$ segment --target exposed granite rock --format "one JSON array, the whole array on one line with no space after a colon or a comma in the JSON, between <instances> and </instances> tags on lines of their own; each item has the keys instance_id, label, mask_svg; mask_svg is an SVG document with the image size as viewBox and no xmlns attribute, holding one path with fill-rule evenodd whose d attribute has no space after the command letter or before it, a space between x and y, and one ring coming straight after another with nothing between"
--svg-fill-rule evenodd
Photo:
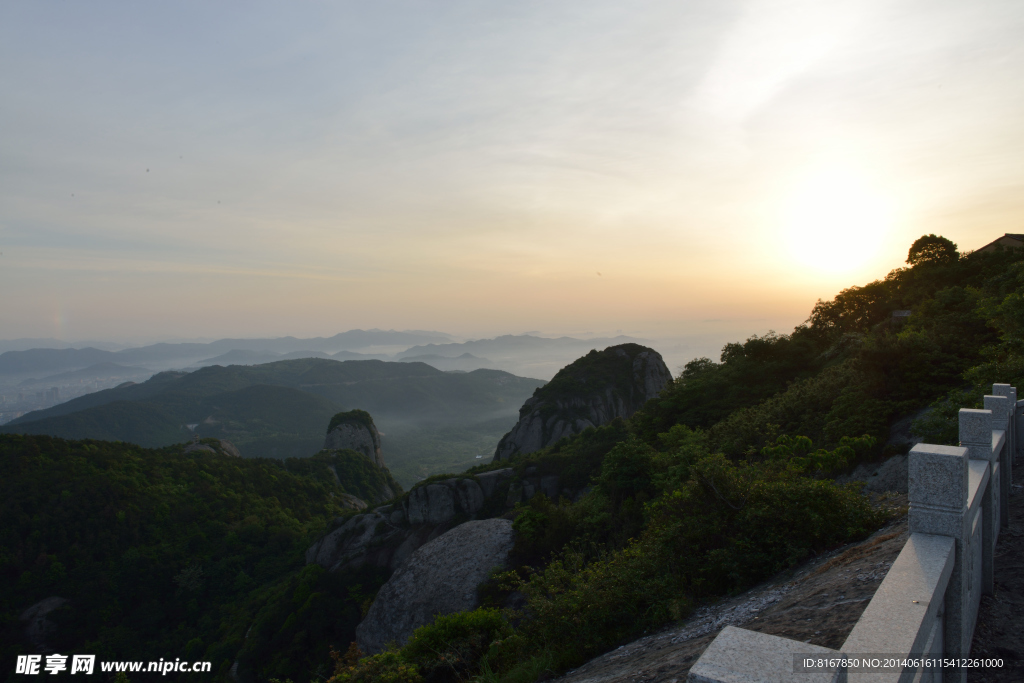
<instances>
[{"instance_id":1,"label":"exposed granite rock","mask_svg":"<svg viewBox=\"0 0 1024 683\"><path fill-rule=\"evenodd\" d=\"M478 605L477 586L487 579L492 569L505 566L514 542L512 522L503 518L465 522L418 549L379 591L366 617L356 629L357 644L365 653L381 652L392 641L402 646L418 627L431 623L437 616L473 609Z\"/></svg>"},{"instance_id":2,"label":"exposed granite rock","mask_svg":"<svg viewBox=\"0 0 1024 683\"><path fill-rule=\"evenodd\" d=\"M492 496L506 498L505 484L514 477L511 467L471 477L456 477L414 488L399 504L382 506L347 519L339 518L340 525L322 537L306 551L306 564L316 563L332 571L344 568L356 568L366 565L396 570L416 549L445 532L458 520L471 519L481 512ZM493 504L495 510L504 510L503 504Z\"/></svg>"},{"instance_id":3,"label":"exposed granite rock","mask_svg":"<svg viewBox=\"0 0 1024 683\"><path fill-rule=\"evenodd\" d=\"M361 499L353 495L345 493L341 493L340 496L343 506L349 509L358 510L362 510L368 507L367 503Z\"/></svg>"},{"instance_id":4,"label":"exposed granite rock","mask_svg":"<svg viewBox=\"0 0 1024 683\"><path fill-rule=\"evenodd\" d=\"M386 474L386 480L378 491L374 491L372 495L365 496L365 492L359 491L360 495L364 495L370 503L381 503L392 499L401 493L401 488L391 476L382 457L380 435L369 413L359 409L340 413L333 416L330 422L322 451L351 451L367 458L371 464ZM337 467L331 464L330 468L336 480L343 486L347 486L346 482L340 480ZM365 505L354 509L362 509Z\"/></svg>"},{"instance_id":5,"label":"exposed granite rock","mask_svg":"<svg viewBox=\"0 0 1024 683\"><path fill-rule=\"evenodd\" d=\"M637 411L646 401L657 396L671 380L671 374L660 355L652 349L636 344L624 344L592 352L559 371L549 384L536 390L520 409L520 419L510 432L503 437L496 449L494 461L507 459L517 454L534 452L552 444L560 439L609 422L618 417L627 418Z\"/></svg>"},{"instance_id":6,"label":"exposed granite rock","mask_svg":"<svg viewBox=\"0 0 1024 683\"><path fill-rule=\"evenodd\" d=\"M242 457L240 451L230 441L213 438L208 438L204 444L198 441L189 444L183 449L183 453L200 452L218 453L224 455L235 457Z\"/></svg>"},{"instance_id":7,"label":"exposed granite rock","mask_svg":"<svg viewBox=\"0 0 1024 683\"><path fill-rule=\"evenodd\" d=\"M219 439L219 448L227 455L241 458L242 456L238 448L229 441L223 439Z\"/></svg>"},{"instance_id":8,"label":"exposed granite rock","mask_svg":"<svg viewBox=\"0 0 1024 683\"><path fill-rule=\"evenodd\" d=\"M330 422L323 450L336 450L349 449L363 454L382 469L386 466L382 457L379 433L369 414L361 410L355 410L334 415Z\"/></svg>"},{"instance_id":9,"label":"exposed granite rock","mask_svg":"<svg viewBox=\"0 0 1024 683\"><path fill-rule=\"evenodd\" d=\"M669 683L686 681L691 667L723 627L731 625L834 649L841 647L908 538L906 518L879 531L863 542L846 546L789 570L746 592L700 608L685 620L599 656L555 680L559 683Z\"/></svg>"},{"instance_id":10,"label":"exposed granite rock","mask_svg":"<svg viewBox=\"0 0 1024 683\"><path fill-rule=\"evenodd\" d=\"M26 622L25 629L26 638L36 651L42 653L54 652L46 641L56 630L56 625L48 619L48 615L68 603L67 599L57 596L51 596L34 604L22 612L19 620Z\"/></svg>"}]
</instances>

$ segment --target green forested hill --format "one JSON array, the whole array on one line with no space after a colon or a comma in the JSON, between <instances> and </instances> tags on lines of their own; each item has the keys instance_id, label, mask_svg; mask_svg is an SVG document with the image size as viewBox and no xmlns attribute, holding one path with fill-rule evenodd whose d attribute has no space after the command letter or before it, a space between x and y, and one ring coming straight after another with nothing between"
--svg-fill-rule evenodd
<instances>
[{"instance_id":1,"label":"green forested hill","mask_svg":"<svg viewBox=\"0 0 1024 683\"><path fill-rule=\"evenodd\" d=\"M395 475L408 485L431 472L430 467L450 468L492 445L515 421L519 405L543 382L519 377L501 371L479 370L468 373L445 373L422 363L301 359L250 366L211 366L190 373L162 372L146 382L89 394L47 410L33 412L0 428L1 432L45 434L63 438L89 438L127 441L149 447L163 447L191 437L184 424L198 424L197 434L230 440L246 457L299 457L315 453L323 443L324 427L336 412L358 408L371 412L385 434L384 454ZM439 441L442 453L434 455Z\"/></svg>"},{"instance_id":2,"label":"green forested hill","mask_svg":"<svg viewBox=\"0 0 1024 683\"><path fill-rule=\"evenodd\" d=\"M719 359L694 359L671 385L634 415L563 440L543 450L475 468L477 472L511 465L520 477L559 476L559 486L592 489L577 500L552 501L539 494L516 510L513 569L484 588L485 604L473 612L449 616L417 632L400 651L338 664L332 683L398 680L444 680L444 675L506 683L551 676L683 616L701 602L743 589L807 558L862 536L885 521L886 507L873 508L856 484L838 487L833 480L862 461L908 451L910 443L890 437L890 426L901 418L920 414L913 431L936 444L956 442L956 410L971 406L998 381L1019 385L1024 381L1024 249L960 255L950 241L930 234L913 243L907 258L909 265L865 286L846 289L829 302L818 301L806 322L787 334L769 333L725 346ZM502 599L514 589L525 597L525 606L515 614L501 609Z\"/></svg>"},{"instance_id":3,"label":"green forested hill","mask_svg":"<svg viewBox=\"0 0 1024 683\"><path fill-rule=\"evenodd\" d=\"M304 674L328 659L328 644L346 646L358 621L360 605L384 578L375 573L327 575L319 567L304 568L303 551L334 517L350 513L339 505L342 491L369 498L380 482L358 473L380 473L363 455L346 451L297 460L242 459L206 452L183 453L180 446L154 450L123 443L60 440L44 436L0 435L0 640L0 658L9 663L26 651L19 614L38 600L56 595L70 601L49 618L58 626L49 644L60 652L90 652L102 659L154 660L169 656L211 660L221 680L241 652L240 671L259 670L259 678ZM338 485L326 465L335 464L347 486Z\"/></svg>"}]
</instances>

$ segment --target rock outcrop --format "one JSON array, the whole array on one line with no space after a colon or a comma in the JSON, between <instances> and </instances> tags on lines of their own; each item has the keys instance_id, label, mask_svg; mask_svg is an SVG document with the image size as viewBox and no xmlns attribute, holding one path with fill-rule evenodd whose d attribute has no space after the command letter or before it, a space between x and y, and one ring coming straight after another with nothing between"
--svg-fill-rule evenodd
<instances>
[{"instance_id":1,"label":"rock outcrop","mask_svg":"<svg viewBox=\"0 0 1024 683\"><path fill-rule=\"evenodd\" d=\"M380 468L386 467L381 452L380 436L369 413L362 410L354 410L336 414L329 424L323 450L338 450L349 449L363 454Z\"/></svg>"},{"instance_id":2,"label":"rock outcrop","mask_svg":"<svg viewBox=\"0 0 1024 683\"><path fill-rule=\"evenodd\" d=\"M205 452L216 453L233 457L242 457L240 452L237 447L229 441L221 439L212 438L208 438L201 441L195 441L189 444L183 449L183 453L198 452Z\"/></svg>"},{"instance_id":3,"label":"rock outcrop","mask_svg":"<svg viewBox=\"0 0 1024 683\"><path fill-rule=\"evenodd\" d=\"M520 409L520 419L510 432L503 437L496 449L494 461L507 459L517 454L534 452L552 444L560 439L609 422L618 417L627 418L637 411L646 401L657 396L671 380L671 374L660 355L652 349L636 344L623 344L600 351L595 350L559 371L547 385L536 390Z\"/></svg>"},{"instance_id":4,"label":"rock outcrop","mask_svg":"<svg viewBox=\"0 0 1024 683\"><path fill-rule=\"evenodd\" d=\"M25 637L37 652L49 653L54 651L47 642L48 638L56 632L56 625L47 617L53 612L59 609L68 603L67 599L57 596L51 596L34 604L22 612L19 619L25 623Z\"/></svg>"},{"instance_id":5,"label":"rock outcrop","mask_svg":"<svg viewBox=\"0 0 1024 683\"><path fill-rule=\"evenodd\" d=\"M306 564L316 563L332 571L344 568L356 568L366 565L395 570L407 560L414 550L445 532L457 521L472 519L487 508L494 514L504 512L511 487L521 498L523 486L509 487L514 475L513 470L507 468L472 476L456 477L416 487L398 504L381 506L371 511L344 519L339 526L318 540L306 553Z\"/></svg>"},{"instance_id":6,"label":"rock outcrop","mask_svg":"<svg viewBox=\"0 0 1024 683\"><path fill-rule=\"evenodd\" d=\"M486 579L495 567L505 567L514 542L512 522L503 518L466 522L419 548L379 591L365 618L356 629L357 644L365 653L380 653L391 641L403 646L416 628L433 622L437 616L473 609L478 606L477 586Z\"/></svg>"},{"instance_id":7,"label":"rock outcrop","mask_svg":"<svg viewBox=\"0 0 1024 683\"><path fill-rule=\"evenodd\" d=\"M364 500L371 504L388 501L401 493L402 489L390 474L382 458L380 435L369 413L359 409L335 414L330 421L321 455L333 460L328 466L336 481L348 490L358 481L364 484L359 490L350 490L354 494L358 494L359 498L343 501L347 508L361 509L366 507ZM377 470L368 477L357 470L365 468L348 457L365 458L368 466ZM346 470L340 473L339 468Z\"/></svg>"}]
</instances>

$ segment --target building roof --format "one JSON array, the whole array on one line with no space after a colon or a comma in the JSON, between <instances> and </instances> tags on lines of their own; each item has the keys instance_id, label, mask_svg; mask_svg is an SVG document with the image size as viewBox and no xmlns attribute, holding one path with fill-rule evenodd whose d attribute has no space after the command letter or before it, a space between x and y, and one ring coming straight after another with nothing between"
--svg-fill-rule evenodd
<instances>
[{"instance_id":1,"label":"building roof","mask_svg":"<svg viewBox=\"0 0 1024 683\"><path fill-rule=\"evenodd\" d=\"M1018 233L1007 233L1003 236L976 250L977 252L992 251L996 250L997 245L1006 248L1020 248L1024 247L1024 234Z\"/></svg>"}]
</instances>

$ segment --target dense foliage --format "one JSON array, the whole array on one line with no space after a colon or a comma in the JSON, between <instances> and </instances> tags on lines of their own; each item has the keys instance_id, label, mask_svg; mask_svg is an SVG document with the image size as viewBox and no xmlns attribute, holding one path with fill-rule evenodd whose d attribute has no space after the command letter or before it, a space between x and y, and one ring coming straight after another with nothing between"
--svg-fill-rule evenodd
<instances>
[{"instance_id":1,"label":"dense foliage","mask_svg":"<svg viewBox=\"0 0 1024 683\"><path fill-rule=\"evenodd\" d=\"M553 405L559 401L570 402L574 399L610 389L616 394L628 400L634 392L633 359L647 349L639 344L627 343L600 350L591 350L588 354L559 370L549 383L533 392L534 397Z\"/></svg>"},{"instance_id":2,"label":"dense foliage","mask_svg":"<svg viewBox=\"0 0 1024 683\"><path fill-rule=\"evenodd\" d=\"M241 673L298 676L327 661L329 647L350 643L362 606L386 577L374 573L335 575L303 566L306 547L336 516L347 514L336 494L346 491L326 472L327 457L290 461L242 459L201 451L183 453L181 446L150 450L120 442L68 441L42 436L0 435L0 623L3 661L23 652L20 613L28 606L51 595L69 598L71 602L48 617L57 625L51 645L61 652L93 653L102 659L154 660L176 656L207 660L223 675L237 658Z\"/></svg>"}]
</instances>

